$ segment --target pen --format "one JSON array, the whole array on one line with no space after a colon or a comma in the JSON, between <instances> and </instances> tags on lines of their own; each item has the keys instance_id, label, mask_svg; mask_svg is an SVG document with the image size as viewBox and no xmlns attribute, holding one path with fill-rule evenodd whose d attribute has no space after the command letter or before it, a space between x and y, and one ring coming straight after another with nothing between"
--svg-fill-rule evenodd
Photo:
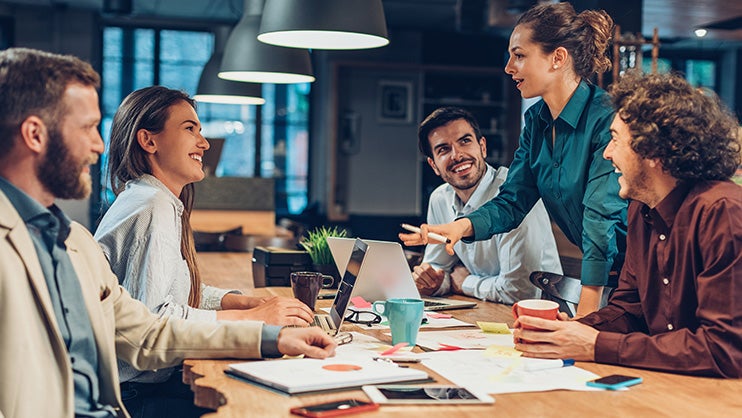
<instances>
[{"instance_id":1,"label":"pen","mask_svg":"<svg viewBox=\"0 0 742 418\"><path fill-rule=\"evenodd\" d=\"M451 243L450 239L447 238L439 234L433 232L429 232L427 237L434 239L443 243ZM404 223L402 223L401 226L404 229L412 232L419 233L421 232L420 228Z\"/></svg>"},{"instance_id":2,"label":"pen","mask_svg":"<svg viewBox=\"0 0 742 418\"><path fill-rule=\"evenodd\" d=\"M573 366L576 360L570 359L559 360L543 359L528 359L528 362L524 366L525 371L535 371L551 369L564 367Z\"/></svg>"},{"instance_id":3,"label":"pen","mask_svg":"<svg viewBox=\"0 0 742 418\"><path fill-rule=\"evenodd\" d=\"M419 358L403 357L373 357L373 360L380 361L388 361L396 363L420 363L421 359Z\"/></svg>"}]
</instances>

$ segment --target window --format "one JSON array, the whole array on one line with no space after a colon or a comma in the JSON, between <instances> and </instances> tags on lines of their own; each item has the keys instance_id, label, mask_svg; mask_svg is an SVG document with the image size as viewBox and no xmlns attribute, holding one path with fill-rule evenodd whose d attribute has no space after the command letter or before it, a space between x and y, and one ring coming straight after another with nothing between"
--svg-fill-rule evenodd
<instances>
[{"instance_id":1,"label":"window","mask_svg":"<svg viewBox=\"0 0 742 418\"><path fill-rule=\"evenodd\" d=\"M713 60L705 60L691 59L683 57L677 57L673 58L658 58L658 73L666 73L674 70L682 72L688 81L692 86L707 88L713 91L718 90L717 79L717 62ZM646 73L651 72L651 60L646 57L642 61L642 70Z\"/></svg>"},{"instance_id":2,"label":"window","mask_svg":"<svg viewBox=\"0 0 742 418\"><path fill-rule=\"evenodd\" d=\"M198 112L205 138L225 138L220 162L215 174L219 176L258 177L274 177L276 186L276 213L280 215L300 213L307 206L308 174L309 84L287 85L266 85L262 86L266 104L262 106L233 105L198 103ZM214 38L211 32L108 26L103 31L102 110L103 116L101 130L107 149L113 116L124 97L134 90L152 85L159 85L182 90L193 96L203 67L212 54ZM107 154L101 156L101 185L100 201L106 208L114 199L106 174ZM93 201L94 208L100 203Z\"/></svg>"}]
</instances>

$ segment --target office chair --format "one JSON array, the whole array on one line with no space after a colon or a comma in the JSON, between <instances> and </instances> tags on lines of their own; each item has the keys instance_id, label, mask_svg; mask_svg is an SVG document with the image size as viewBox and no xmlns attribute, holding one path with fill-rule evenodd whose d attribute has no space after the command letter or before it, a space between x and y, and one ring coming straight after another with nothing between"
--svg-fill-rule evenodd
<instances>
[{"instance_id":1,"label":"office chair","mask_svg":"<svg viewBox=\"0 0 742 418\"><path fill-rule=\"evenodd\" d=\"M530 274L530 281L537 287L542 290L542 299L556 301L559 305L559 311L566 312L571 319L576 313L576 308L579 301L582 287L580 279L553 273L541 271L536 271ZM614 288L608 287L604 289L601 302L600 307L606 306Z\"/></svg>"}]
</instances>

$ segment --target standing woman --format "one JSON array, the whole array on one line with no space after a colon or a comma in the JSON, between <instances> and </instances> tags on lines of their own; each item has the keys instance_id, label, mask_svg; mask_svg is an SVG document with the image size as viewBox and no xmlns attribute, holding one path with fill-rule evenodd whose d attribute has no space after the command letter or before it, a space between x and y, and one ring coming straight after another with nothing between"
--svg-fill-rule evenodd
<instances>
[{"instance_id":1,"label":"standing woman","mask_svg":"<svg viewBox=\"0 0 742 418\"><path fill-rule=\"evenodd\" d=\"M497 197L469 215L445 225L423 225L421 234L399 234L406 245L428 244L427 231L440 233L451 239L446 249L451 255L455 243L463 238L467 241L488 239L491 235L509 231L518 226L537 201L542 198L548 212L569 240L583 251L581 276L582 288L576 316L583 316L599 308L604 285L615 285L615 278L609 279L610 272L620 270L625 250L627 202L618 197L618 183L611 163L601 157L610 137L609 129L614 113L606 92L589 82L589 78L596 73L606 71L611 65L605 53L610 39L613 21L605 11L587 11L577 14L568 2L534 6L520 18L510 38L510 58L504 70L512 77L523 98L542 97L525 113L525 125L507 179Z\"/></svg>"},{"instance_id":2,"label":"standing woman","mask_svg":"<svg viewBox=\"0 0 742 418\"><path fill-rule=\"evenodd\" d=\"M114 116L111 132L108 168L112 187L117 198L104 216L95 235L120 282L131 294L158 314L196 320L239 319L261 320L272 325L305 325L313 319L313 313L306 305L294 298L272 298L265 300L201 284L189 219L194 198L193 183L203 179L202 158L209 145L203 136L193 100L181 91L155 86L134 91L124 100ZM118 362L124 402L133 416L139 416L137 411L167 411L168 416L181 416L189 414L176 412L179 405L192 406L192 391L180 382L180 377L172 368L142 373L126 363ZM179 393L184 387L188 392Z\"/></svg>"}]
</instances>

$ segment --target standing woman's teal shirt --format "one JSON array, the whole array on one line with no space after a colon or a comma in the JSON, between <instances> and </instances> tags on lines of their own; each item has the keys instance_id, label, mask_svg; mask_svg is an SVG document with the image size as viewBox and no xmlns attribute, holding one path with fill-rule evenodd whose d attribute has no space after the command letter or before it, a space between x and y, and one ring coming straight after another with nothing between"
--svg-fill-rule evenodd
<instances>
[{"instance_id":1,"label":"standing woman's teal shirt","mask_svg":"<svg viewBox=\"0 0 742 418\"><path fill-rule=\"evenodd\" d=\"M583 80L557 119L553 121L547 105L541 100L526 111L525 124L507 179L498 196L469 215L474 231L474 240L482 240L517 227L539 198L542 198L548 212L570 241L582 249L583 255L581 280L584 285L616 285L608 282L609 273L615 261L619 269L625 252L627 202L618 196L619 187L616 174L610 161L603 159L602 154L610 139L609 129L614 113L607 92ZM552 128L556 125L556 137L552 145Z\"/></svg>"}]
</instances>

